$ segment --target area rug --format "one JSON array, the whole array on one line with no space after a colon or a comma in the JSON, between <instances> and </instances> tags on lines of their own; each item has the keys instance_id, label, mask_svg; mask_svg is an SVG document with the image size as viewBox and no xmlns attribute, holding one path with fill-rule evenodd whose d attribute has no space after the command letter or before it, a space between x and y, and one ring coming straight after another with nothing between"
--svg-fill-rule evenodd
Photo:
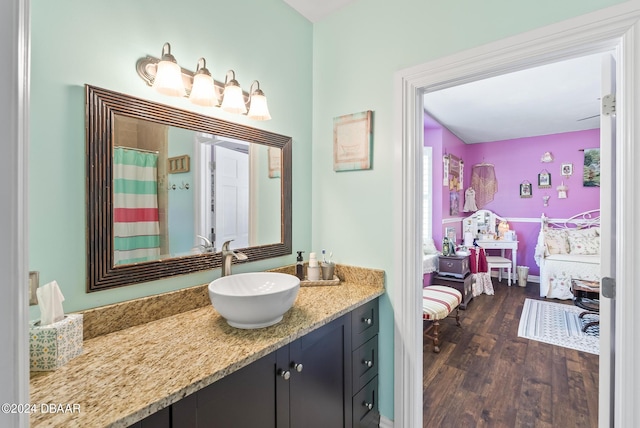
<instances>
[{"instance_id":1,"label":"area rug","mask_svg":"<svg viewBox=\"0 0 640 428\"><path fill-rule=\"evenodd\" d=\"M594 320L594 315L587 315L581 319L577 317L584 310L576 306L530 299L526 299L524 305L519 325L518 336L525 338L598 355L599 351L599 326L588 327L587 332L582 332L583 325Z\"/></svg>"}]
</instances>

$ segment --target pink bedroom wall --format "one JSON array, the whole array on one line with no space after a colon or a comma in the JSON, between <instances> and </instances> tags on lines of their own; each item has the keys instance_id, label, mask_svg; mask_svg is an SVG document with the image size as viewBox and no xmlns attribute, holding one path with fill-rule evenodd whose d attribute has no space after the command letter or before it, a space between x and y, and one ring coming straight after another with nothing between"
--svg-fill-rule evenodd
<instances>
[{"instance_id":1,"label":"pink bedroom wall","mask_svg":"<svg viewBox=\"0 0 640 428\"><path fill-rule=\"evenodd\" d=\"M443 174L443 165L442 160L444 154L452 154L464 160L465 154L468 146L447 129L443 127L425 114L425 146L432 147L433 197L434 204L433 209L432 226L433 224L432 234L436 247L441 250L445 227L455 227L457 232L457 236L461 237L461 223L459 222L443 225L443 220L454 217L456 218L462 216L463 191L459 191L460 211L459 215L450 215L450 194L448 187L442 186ZM442 203L438 206L437 201Z\"/></svg>"},{"instance_id":2,"label":"pink bedroom wall","mask_svg":"<svg viewBox=\"0 0 640 428\"><path fill-rule=\"evenodd\" d=\"M540 226L539 222L530 219L539 219L542 213L552 218L567 218L585 211L599 208L599 187L583 187L582 181L583 149L600 148L598 129L466 145L452 133L425 114L425 146L431 146L433 151L433 235L436 246L440 250L445 227L456 227L459 244L462 236L460 222L443 224L443 220L454 217L465 217L470 214L462 212L465 191L470 185L472 166L477 163L485 162L494 164L499 188L493 200L483 208L493 211L500 216L510 219L526 219L529 221L509 221L510 227L517 232L518 240L518 265L530 266L529 275L539 275L539 269L534 260L534 253ZM442 185L443 170L442 156L448 153L459 157L465 162L463 188L459 195L461 211L458 215L451 216L449 212L449 189ZM544 170L551 174L551 189L538 189L538 174ZM519 186L525 179L532 184L532 198L520 198ZM567 179L561 176L561 166L564 162L573 164L573 175ZM559 199L556 187L563 181L568 189L568 199ZM553 162L542 163L541 158L545 151L550 151L554 158ZM550 195L548 207L543 206L543 195Z\"/></svg>"},{"instance_id":3,"label":"pink bedroom wall","mask_svg":"<svg viewBox=\"0 0 640 428\"><path fill-rule=\"evenodd\" d=\"M600 208L599 187L584 187L582 181L583 149L600 148L599 129L589 130L476 144L466 145L464 189L468 188L471 181L471 171L474 164L485 162L494 164L498 187L494 200L482 208L490 210L503 217L510 218L540 218L543 213L550 218L567 218L585 211ZM509 221L510 227L516 231L518 238L518 264L529 266L531 275L539 275L539 269L534 260L534 252L540 227L539 223ZM551 174L551 188L545 189L538 188L538 174L544 170ZM532 198L520 198L519 185L526 180L532 184ZM561 166L564 162L573 164L573 175L567 179L561 175ZM556 188L563 180L568 189L568 199L559 199ZM552 152L554 160L549 163L541 163L541 158L546 151ZM543 195L550 195L548 206L543 206Z\"/></svg>"}]
</instances>

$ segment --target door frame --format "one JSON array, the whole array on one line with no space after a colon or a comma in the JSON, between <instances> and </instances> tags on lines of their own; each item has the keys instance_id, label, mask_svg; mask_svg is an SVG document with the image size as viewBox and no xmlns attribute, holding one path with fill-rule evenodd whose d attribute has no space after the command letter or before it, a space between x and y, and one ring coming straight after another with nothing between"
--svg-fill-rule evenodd
<instances>
[{"instance_id":1,"label":"door frame","mask_svg":"<svg viewBox=\"0 0 640 428\"><path fill-rule=\"evenodd\" d=\"M640 389L640 368L633 361L640 353L640 343L634 340L633 326L640 325L640 313L632 308L640 306L640 292L621 284L633 284L632 278L640 278L640 267L634 262L640 255L635 243L640 241L640 227L636 226L640 203L640 197L633 192L640 184L640 174L637 167L640 163L640 137L634 123L640 115L640 57L640 2L635 0L587 14L397 72L394 78L395 111L394 126L394 202L400 209L400 220L395 225L393 289L391 295L395 322L394 369L394 426L422 427L422 326L420 288L415 285L421 283L422 160L423 132L422 126L423 114L422 95L427 91L433 91L560 60L615 49L619 55L617 133L619 139L616 178L618 182L615 225L624 226L624 233L617 233L615 245L617 253L616 268L618 286L616 303L615 360L616 367L613 410L599 408L601 426L632 426L636 412L633 401Z\"/></svg>"}]
</instances>

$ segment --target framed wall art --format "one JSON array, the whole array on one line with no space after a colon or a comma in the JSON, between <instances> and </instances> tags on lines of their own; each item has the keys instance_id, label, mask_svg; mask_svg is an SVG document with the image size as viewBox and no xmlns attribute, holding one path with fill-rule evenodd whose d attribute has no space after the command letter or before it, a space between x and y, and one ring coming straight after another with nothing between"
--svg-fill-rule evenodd
<instances>
[{"instance_id":1,"label":"framed wall art","mask_svg":"<svg viewBox=\"0 0 640 428\"><path fill-rule=\"evenodd\" d=\"M281 150L277 148L273 147L268 147L268 174L269 178L279 178L281 175Z\"/></svg>"},{"instance_id":2,"label":"framed wall art","mask_svg":"<svg viewBox=\"0 0 640 428\"><path fill-rule=\"evenodd\" d=\"M583 179L583 186L588 187L600 187L600 148L595 148L593 149L585 149L584 152Z\"/></svg>"},{"instance_id":3,"label":"framed wall art","mask_svg":"<svg viewBox=\"0 0 640 428\"><path fill-rule=\"evenodd\" d=\"M570 177L573 173L573 164L571 163L562 163L561 168L561 174L565 177Z\"/></svg>"},{"instance_id":4,"label":"framed wall art","mask_svg":"<svg viewBox=\"0 0 640 428\"><path fill-rule=\"evenodd\" d=\"M551 186L551 176L549 172L545 170L542 170L538 175L538 188L550 188Z\"/></svg>"},{"instance_id":5,"label":"framed wall art","mask_svg":"<svg viewBox=\"0 0 640 428\"><path fill-rule=\"evenodd\" d=\"M334 171L346 171L371 169L371 160L373 139L372 124L373 111L366 111L342 116L334 118L333 149Z\"/></svg>"},{"instance_id":6,"label":"framed wall art","mask_svg":"<svg viewBox=\"0 0 640 428\"><path fill-rule=\"evenodd\" d=\"M532 196L532 187L531 183L525 180L520 185L520 197L523 198L531 198Z\"/></svg>"}]
</instances>

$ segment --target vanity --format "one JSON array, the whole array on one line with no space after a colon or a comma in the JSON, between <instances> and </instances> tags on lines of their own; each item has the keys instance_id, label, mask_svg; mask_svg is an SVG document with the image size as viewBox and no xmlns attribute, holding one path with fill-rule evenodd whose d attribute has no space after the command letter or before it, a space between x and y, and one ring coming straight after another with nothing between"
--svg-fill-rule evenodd
<instances>
[{"instance_id":1,"label":"vanity","mask_svg":"<svg viewBox=\"0 0 640 428\"><path fill-rule=\"evenodd\" d=\"M512 262L512 272L516 273L518 241L515 232L511 231L504 236L500 236L498 229L502 222L507 223L505 219L488 210L479 210L463 220L462 231L463 229L463 236L470 232L478 245L486 250L500 250L500 255L505 258L506 250L510 251L510 258ZM516 275L514 273L512 281L514 285L516 282Z\"/></svg>"},{"instance_id":2,"label":"vanity","mask_svg":"<svg viewBox=\"0 0 640 428\"><path fill-rule=\"evenodd\" d=\"M78 404L81 411L69 413L33 413L30 418L31 426L154 427L171 426L212 426L209 421L225 426L321 426L377 426L378 314L377 298L384 293L384 271L336 265L336 274L343 280L339 286L301 287L295 304L280 323L268 328L249 330L233 329L210 305L85 340L83 354L56 371L31 373L30 403ZM195 419L205 422L201 425L190 423ZM340 422L328 419L338 416Z\"/></svg>"},{"instance_id":3,"label":"vanity","mask_svg":"<svg viewBox=\"0 0 640 428\"><path fill-rule=\"evenodd\" d=\"M384 294L384 271L337 264L335 272L340 285L301 287L293 306L275 326L248 330L231 327L209 302L206 284L83 311L83 353L55 371L30 373L30 403L63 410L30 413L30 426L83 427L251 427L378 427L378 297ZM291 137L229 122L87 85L86 89L87 135L87 293L218 268L223 264L219 249L224 224L212 216L228 205L211 194L211 183L219 178L208 173L213 158L222 171L226 165L211 153L217 148L233 149L249 156L250 210L237 210L237 218L248 217L248 235L234 247L246 255L249 262L292 254L292 184ZM154 220L122 220L120 214L131 208L117 204L140 199L124 188L128 179L119 175L120 151L135 153L136 158L151 154L150 164L158 167L150 196ZM124 245L131 237L126 223L152 223L153 253L140 254L141 248ZM176 216L189 232L171 235L172 213L176 206L193 210ZM197 202L174 204L172 198L191 193ZM295 265L272 270L294 275ZM171 163L177 154L184 161L176 171ZM184 163L193 156L194 174ZM206 212L206 217L193 221L193 214ZM185 236L187 240L181 250L173 250Z\"/></svg>"}]
</instances>

